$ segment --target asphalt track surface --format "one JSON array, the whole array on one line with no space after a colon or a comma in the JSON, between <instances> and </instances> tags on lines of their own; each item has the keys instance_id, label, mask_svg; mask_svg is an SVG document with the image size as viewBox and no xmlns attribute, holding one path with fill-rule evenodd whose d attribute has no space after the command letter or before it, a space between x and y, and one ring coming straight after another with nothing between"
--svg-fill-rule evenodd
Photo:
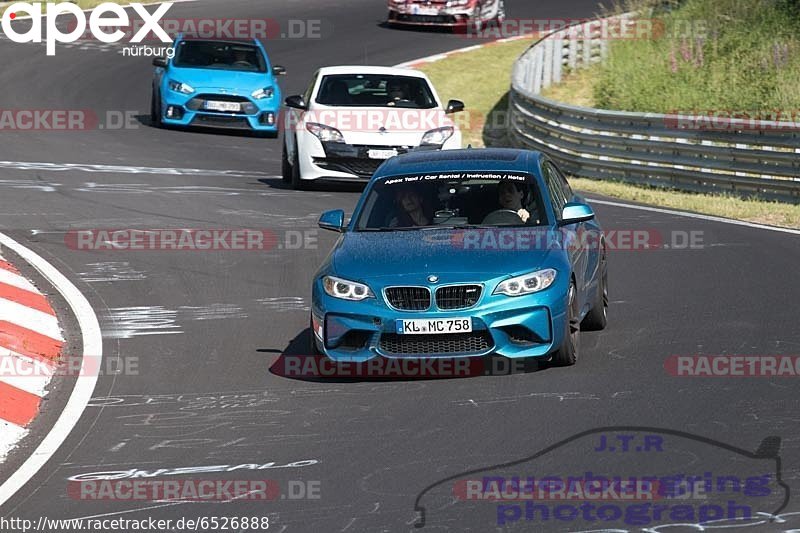
<instances>
[{"instance_id":1,"label":"asphalt track surface","mask_svg":"<svg viewBox=\"0 0 800 533\"><path fill-rule=\"evenodd\" d=\"M649 426L689 432L753 451L767 435L781 436L782 480L800 494L800 433L797 378L719 379L670 377L664 370L664 359L675 354L800 354L797 271L800 249L798 236L599 204L595 208L607 230L643 229L667 236L677 232L702 232L703 247L687 250L618 251L610 254L611 301L609 326L604 332L583 334L581 358L576 366L511 375L439 380L291 380L269 371L281 354L306 354L310 279L336 238L319 232L317 248L260 252L86 252L65 247L65 232L85 228L256 228L313 231L318 214L331 208L353 209L360 190L332 186L309 192L288 191L280 180L280 141L227 134L156 130L147 125L151 68L148 58L126 58L105 50L59 49L56 58L46 58L43 48L2 42L0 108L129 111L142 118L134 129L3 133L0 145L0 229L49 260L84 292L101 320L106 358L138 361L137 375L101 376L92 403L69 438L45 467L3 507L2 516L33 519L90 517L152 518L269 516L274 531L412 531L416 498L424 488L459 472L517 459L583 431L606 426ZM320 40L276 40L267 43L273 62L287 66L290 75L281 80L285 95L302 91L316 68L333 64L393 64L471 44L452 34L383 29L384 3L378 0L202 1L174 5L171 17L322 19L328 33ZM268 502L182 503L76 501L67 494L68 477L102 471L274 463L280 465L303 460L318 461L308 467L261 470L269 479L319 481L322 498ZM508 1L509 17L550 18L586 17L596 12L594 0ZM495 529L491 510L483 523L444 504L440 519L428 508L430 531L487 531ZM0 479L5 479L47 430L71 384L53 393L22 452L0 468ZM193 476L208 479L252 479L240 471ZM562 464L580 460L584 452L565 449ZM707 450L694 455L701 463L718 455ZM545 530L544 526L519 523L518 530ZM563 531L577 527L561 523L548 526ZM775 524L751 530L792 529ZM63 164L100 165L65 169ZM799 511L792 499L785 511Z\"/></svg>"}]
</instances>

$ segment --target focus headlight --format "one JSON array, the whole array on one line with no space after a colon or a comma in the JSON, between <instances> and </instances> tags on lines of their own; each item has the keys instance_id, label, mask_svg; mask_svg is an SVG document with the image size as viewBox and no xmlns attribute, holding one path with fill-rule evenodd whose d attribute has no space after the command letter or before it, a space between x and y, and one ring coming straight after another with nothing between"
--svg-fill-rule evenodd
<instances>
[{"instance_id":1,"label":"focus headlight","mask_svg":"<svg viewBox=\"0 0 800 533\"><path fill-rule=\"evenodd\" d=\"M553 269L546 269L508 279L498 284L493 294L503 294L509 296L518 296L538 292L546 289L552 285L556 277L556 271Z\"/></svg>"},{"instance_id":2,"label":"focus headlight","mask_svg":"<svg viewBox=\"0 0 800 533\"><path fill-rule=\"evenodd\" d=\"M443 145L454 133L454 128L450 126L434 129L429 131L424 134L421 141L421 145Z\"/></svg>"},{"instance_id":3,"label":"focus headlight","mask_svg":"<svg viewBox=\"0 0 800 533\"><path fill-rule=\"evenodd\" d=\"M322 281L325 292L330 296L341 299L355 301L360 301L374 296L372 292L368 286L363 284L331 276L325 276Z\"/></svg>"},{"instance_id":4,"label":"focus headlight","mask_svg":"<svg viewBox=\"0 0 800 533\"><path fill-rule=\"evenodd\" d=\"M254 91L251 95L253 98L258 100L261 99L272 98L274 94L274 88L271 86Z\"/></svg>"},{"instance_id":5,"label":"focus headlight","mask_svg":"<svg viewBox=\"0 0 800 533\"><path fill-rule=\"evenodd\" d=\"M168 84L171 90L177 92L184 94L190 94L195 92L194 88L187 84L179 82L174 80L170 80Z\"/></svg>"},{"instance_id":6,"label":"focus headlight","mask_svg":"<svg viewBox=\"0 0 800 533\"><path fill-rule=\"evenodd\" d=\"M337 129L321 124L310 122L306 124L306 129L314 135L321 141L326 142L337 142L344 143L345 141L341 132Z\"/></svg>"}]
</instances>

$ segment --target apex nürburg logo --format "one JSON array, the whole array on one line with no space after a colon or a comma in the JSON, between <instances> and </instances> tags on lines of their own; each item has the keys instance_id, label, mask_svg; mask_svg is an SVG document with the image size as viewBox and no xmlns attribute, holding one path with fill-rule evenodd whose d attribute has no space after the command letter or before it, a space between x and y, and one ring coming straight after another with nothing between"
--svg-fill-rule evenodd
<instances>
[{"instance_id":1,"label":"apex n\u00fcrburg logo","mask_svg":"<svg viewBox=\"0 0 800 533\"><path fill-rule=\"evenodd\" d=\"M130 17L122 6L111 3L103 3L92 10L87 22L86 13L73 3L47 3L44 12L42 3L17 2L7 7L2 18L2 28L5 35L12 41L18 43L37 43L46 42L46 52L49 57L55 55L56 43L73 43L84 35L88 24L91 33L98 40L105 43L115 43L124 38L125 32L119 29L130 25ZM151 33L165 43L171 43L172 39L159 24L161 19L171 7L172 3L160 4L153 13L148 12L139 2L129 5L145 22L129 42L138 43ZM25 16L32 18L32 25L27 31L21 33L12 26L12 20ZM65 32L56 25L57 20L60 15L71 15L77 22L69 26L69 30ZM45 20L43 38L42 16Z\"/></svg>"}]
</instances>

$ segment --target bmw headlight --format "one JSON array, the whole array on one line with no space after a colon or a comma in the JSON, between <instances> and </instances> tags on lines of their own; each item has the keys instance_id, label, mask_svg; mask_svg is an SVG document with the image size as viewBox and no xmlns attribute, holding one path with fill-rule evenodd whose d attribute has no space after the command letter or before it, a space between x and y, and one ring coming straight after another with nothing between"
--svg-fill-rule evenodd
<instances>
[{"instance_id":1,"label":"bmw headlight","mask_svg":"<svg viewBox=\"0 0 800 533\"><path fill-rule=\"evenodd\" d=\"M187 84L179 82L174 80L170 80L168 84L171 90L177 92L184 94L190 94L195 92L194 88Z\"/></svg>"},{"instance_id":2,"label":"bmw headlight","mask_svg":"<svg viewBox=\"0 0 800 533\"><path fill-rule=\"evenodd\" d=\"M538 292L546 289L554 283L556 276L556 270L552 269L546 269L508 279L498 284L493 294L504 294L508 296L518 296Z\"/></svg>"},{"instance_id":3,"label":"bmw headlight","mask_svg":"<svg viewBox=\"0 0 800 533\"><path fill-rule=\"evenodd\" d=\"M372 292L368 286L360 283L339 278L332 276L325 276L322 281L325 292L330 296L341 299L356 301L360 301L374 296Z\"/></svg>"},{"instance_id":4,"label":"bmw headlight","mask_svg":"<svg viewBox=\"0 0 800 533\"><path fill-rule=\"evenodd\" d=\"M345 141L341 132L337 129L321 124L310 122L306 124L306 129L314 135L321 141L326 142L337 142L344 143Z\"/></svg>"},{"instance_id":5,"label":"bmw headlight","mask_svg":"<svg viewBox=\"0 0 800 533\"><path fill-rule=\"evenodd\" d=\"M271 86L256 90L250 95L255 99L259 100L261 99L272 98L274 94L274 88Z\"/></svg>"},{"instance_id":6,"label":"bmw headlight","mask_svg":"<svg viewBox=\"0 0 800 533\"><path fill-rule=\"evenodd\" d=\"M447 126L427 131L422 138L421 145L443 145L454 133L454 128L451 126Z\"/></svg>"}]
</instances>

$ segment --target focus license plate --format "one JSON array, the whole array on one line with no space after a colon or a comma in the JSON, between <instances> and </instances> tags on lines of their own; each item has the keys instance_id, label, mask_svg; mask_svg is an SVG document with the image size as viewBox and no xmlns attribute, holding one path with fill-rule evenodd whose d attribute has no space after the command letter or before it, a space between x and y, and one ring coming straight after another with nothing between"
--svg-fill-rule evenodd
<instances>
[{"instance_id":1,"label":"focus license plate","mask_svg":"<svg viewBox=\"0 0 800 533\"><path fill-rule=\"evenodd\" d=\"M437 334L460 333L472 332L472 322L471 318L449 318L447 319L422 319L400 320L396 320L397 334Z\"/></svg>"},{"instance_id":2,"label":"focus license plate","mask_svg":"<svg viewBox=\"0 0 800 533\"><path fill-rule=\"evenodd\" d=\"M377 149L368 149L368 157L372 159L387 159L398 155L397 149L383 149L385 150Z\"/></svg>"},{"instance_id":3,"label":"focus license plate","mask_svg":"<svg viewBox=\"0 0 800 533\"><path fill-rule=\"evenodd\" d=\"M241 112L241 104L236 102L207 101L205 103L205 109L209 110L225 112Z\"/></svg>"}]
</instances>

